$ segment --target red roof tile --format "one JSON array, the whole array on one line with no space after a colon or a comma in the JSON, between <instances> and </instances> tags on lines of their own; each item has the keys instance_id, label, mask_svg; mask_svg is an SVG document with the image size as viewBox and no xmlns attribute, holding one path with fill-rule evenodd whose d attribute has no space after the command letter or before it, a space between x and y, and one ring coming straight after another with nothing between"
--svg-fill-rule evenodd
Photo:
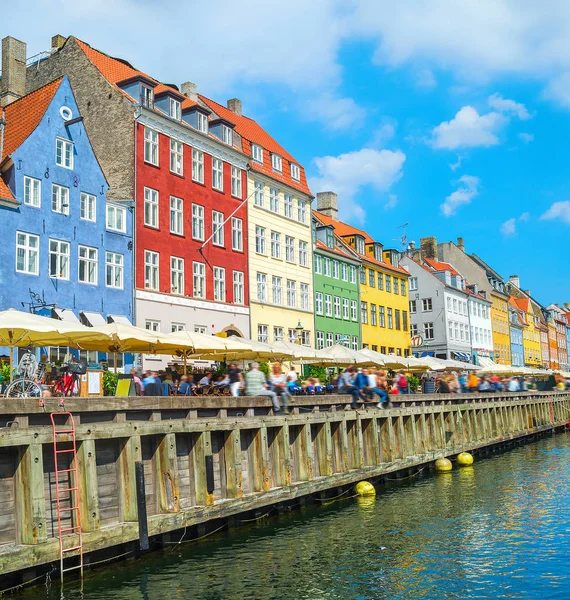
<instances>
[{"instance_id":1,"label":"red roof tile","mask_svg":"<svg viewBox=\"0 0 570 600\"><path fill-rule=\"evenodd\" d=\"M4 181L0 174L0 200L8 200L17 203L15 198L7 184Z\"/></svg>"},{"instance_id":2,"label":"red roof tile","mask_svg":"<svg viewBox=\"0 0 570 600\"><path fill-rule=\"evenodd\" d=\"M448 271L454 276L460 275L457 270L448 263L436 261L432 259L424 258L425 262L436 271Z\"/></svg>"},{"instance_id":3,"label":"red roof tile","mask_svg":"<svg viewBox=\"0 0 570 600\"><path fill-rule=\"evenodd\" d=\"M313 211L316 217L325 225L332 225L336 234L342 238L356 235L360 235L364 237L366 243L372 243L375 241L364 231L359 229L325 215L317 211ZM359 256L369 262L383 268L392 270L399 273L409 276L409 272L401 267L397 267L384 261L379 261L369 254L361 254L357 252L355 248L351 246L351 249Z\"/></svg>"}]
</instances>

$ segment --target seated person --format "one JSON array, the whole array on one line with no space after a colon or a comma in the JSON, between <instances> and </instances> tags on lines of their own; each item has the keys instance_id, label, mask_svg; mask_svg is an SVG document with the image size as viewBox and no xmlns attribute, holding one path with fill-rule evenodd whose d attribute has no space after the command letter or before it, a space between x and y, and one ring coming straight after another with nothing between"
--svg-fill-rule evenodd
<instances>
[{"instance_id":1,"label":"seated person","mask_svg":"<svg viewBox=\"0 0 570 600\"><path fill-rule=\"evenodd\" d=\"M180 395L190 395L191 392L194 386L192 386L188 379L188 375L183 375L180 379L180 383L177 390L177 394Z\"/></svg>"}]
</instances>

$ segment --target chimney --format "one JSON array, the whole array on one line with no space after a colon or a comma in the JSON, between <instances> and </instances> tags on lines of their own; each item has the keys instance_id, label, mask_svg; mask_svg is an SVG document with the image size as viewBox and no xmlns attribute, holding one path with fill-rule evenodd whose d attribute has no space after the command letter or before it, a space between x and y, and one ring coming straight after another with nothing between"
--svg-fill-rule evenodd
<instances>
[{"instance_id":1,"label":"chimney","mask_svg":"<svg viewBox=\"0 0 570 600\"><path fill-rule=\"evenodd\" d=\"M518 288L520 289L520 279L518 275L510 275L508 281Z\"/></svg>"},{"instance_id":2,"label":"chimney","mask_svg":"<svg viewBox=\"0 0 570 600\"><path fill-rule=\"evenodd\" d=\"M458 237L457 240L457 247L463 252L465 252L464 240L462 237Z\"/></svg>"},{"instance_id":3,"label":"chimney","mask_svg":"<svg viewBox=\"0 0 570 600\"><path fill-rule=\"evenodd\" d=\"M192 82L185 82L181 84L181 92L194 102L198 101L197 89L197 85Z\"/></svg>"},{"instance_id":4,"label":"chimney","mask_svg":"<svg viewBox=\"0 0 570 600\"><path fill-rule=\"evenodd\" d=\"M336 221L338 221L338 197L336 193L330 191L326 192L317 192L317 211L331 218Z\"/></svg>"},{"instance_id":5,"label":"chimney","mask_svg":"<svg viewBox=\"0 0 570 600\"><path fill-rule=\"evenodd\" d=\"M67 39L67 38L59 34L57 34L51 38L51 46L52 50L57 50L61 48L65 43Z\"/></svg>"},{"instance_id":6,"label":"chimney","mask_svg":"<svg viewBox=\"0 0 570 600\"><path fill-rule=\"evenodd\" d=\"M237 115L242 117L242 101L236 98L232 98L234 99L229 99L227 102L227 108L229 109Z\"/></svg>"},{"instance_id":7,"label":"chimney","mask_svg":"<svg viewBox=\"0 0 570 600\"><path fill-rule=\"evenodd\" d=\"M570 310L570 302L565 302L563 303L564 307L567 311Z\"/></svg>"},{"instance_id":8,"label":"chimney","mask_svg":"<svg viewBox=\"0 0 570 600\"><path fill-rule=\"evenodd\" d=\"M4 107L26 94L26 44L12 37L7 36L2 41L2 77L0 81L0 106Z\"/></svg>"},{"instance_id":9,"label":"chimney","mask_svg":"<svg viewBox=\"0 0 570 600\"><path fill-rule=\"evenodd\" d=\"M433 236L429 236L431 237L420 238L420 246L422 253L423 257L428 259L437 260L437 239Z\"/></svg>"},{"instance_id":10,"label":"chimney","mask_svg":"<svg viewBox=\"0 0 570 600\"><path fill-rule=\"evenodd\" d=\"M523 290L526 295L530 297L531 295L531 291L529 290Z\"/></svg>"}]
</instances>

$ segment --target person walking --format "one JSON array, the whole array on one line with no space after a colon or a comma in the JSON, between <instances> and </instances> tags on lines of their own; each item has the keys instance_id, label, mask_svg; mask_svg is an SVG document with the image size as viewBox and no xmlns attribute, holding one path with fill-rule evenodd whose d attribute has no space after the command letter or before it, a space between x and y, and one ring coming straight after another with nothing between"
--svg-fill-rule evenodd
<instances>
[{"instance_id":1,"label":"person walking","mask_svg":"<svg viewBox=\"0 0 570 600\"><path fill-rule=\"evenodd\" d=\"M388 395L386 390L387 386L387 382L386 375L384 371L379 371L375 374L369 374L369 387L368 391L373 398L375 394L378 396L380 401L377 405L378 408L385 408L388 404ZM373 384L372 381L372 376L373 378Z\"/></svg>"},{"instance_id":2,"label":"person walking","mask_svg":"<svg viewBox=\"0 0 570 600\"><path fill-rule=\"evenodd\" d=\"M277 362L272 365L272 372L270 376L270 381L273 390L277 397L281 399L283 409L286 414L289 414L288 402L289 400L289 392L287 384L287 377L283 372L280 364Z\"/></svg>"},{"instance_id":3,"label":"person walking","mask_svg":"<svg viewBox=\"0 0 570 600\"><path fill-rule=\"evenodd\" d=\"M238 368L236 363L233 362L229 364L228 374L230 387L230 392L233 397L239 397L239 390L242 386L243 378L241 374L242 370Z\"/></svg>"},{"instance_id":4,"label":"person walking","mask_svg":"<svg viewBox=\"0 0 570 600\"><path fill-rule=\"evenodd\" d=\"M520 384L518 378L513 376L509 380L507 384L507 391L510 392L516 392L520 391Z\"/></svg>"},{"instance_id":5,"label":"person walking","mask_svg":"<svg viewBox=\"0 0 570 600\"><path fill-rule=\"evenodd\" d=\"M280 412L280 408L278 399L276 393L268 388L266 381L265 375L260 371L258 362L253 362L250 371L246 373L245 379L246 387L246 396L265 396L271 398L275 413Z\"/></svg>"},{"instance_id":6,"label":"person walking","mask_svg":"<svg viewBox=\"0 0 570 600\"><path fill-rule=\"evenodd\" d=\"M406 376L404 370L400 370L395 378L395 382L398 388L400 394L408 394L408 381Z\"/></svg>"},{"instance_id":7,"label":"person walking","mask_svg":"<svg viewBox=\"0 0 570 600\"><path fill-rule=\"evenodd\" d=\"M356 409L360 395L359 389L354 384L354 380L356 377L356 371L354 366L348 366L338 379L338 392L341 394L350 394L352 397L351 408Z\"/></svg>"},{"instance_id":8,"label":"person walking","mask_svg":"<svg viewBox=\"0 0 570 600\"><path fill-rule=\"evenodd\" d=\"M467 383L470 392L473 393L477 392L479 383L479 379L475 372L472 372L469 376L468 381L468 385Z\"/></svg>"}]
</instances>

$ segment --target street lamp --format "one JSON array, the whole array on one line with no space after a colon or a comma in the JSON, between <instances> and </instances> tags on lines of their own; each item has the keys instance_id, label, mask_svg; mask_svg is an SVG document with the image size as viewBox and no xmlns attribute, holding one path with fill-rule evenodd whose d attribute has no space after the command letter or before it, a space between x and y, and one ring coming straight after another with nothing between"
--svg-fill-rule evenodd
<instances>
[{"instance_id":1,"label":"street lamp","mask_svg":"<svg viewBox=\"0 0 570 600\"><path fill-rule=\"evenodd\" d=\"M304 328L299 319L298 322L297 327L296 325L295 329L297 333L296 343L300 345L301 343L301 335L304 330Z\"/></svg>"}]
</instances>

